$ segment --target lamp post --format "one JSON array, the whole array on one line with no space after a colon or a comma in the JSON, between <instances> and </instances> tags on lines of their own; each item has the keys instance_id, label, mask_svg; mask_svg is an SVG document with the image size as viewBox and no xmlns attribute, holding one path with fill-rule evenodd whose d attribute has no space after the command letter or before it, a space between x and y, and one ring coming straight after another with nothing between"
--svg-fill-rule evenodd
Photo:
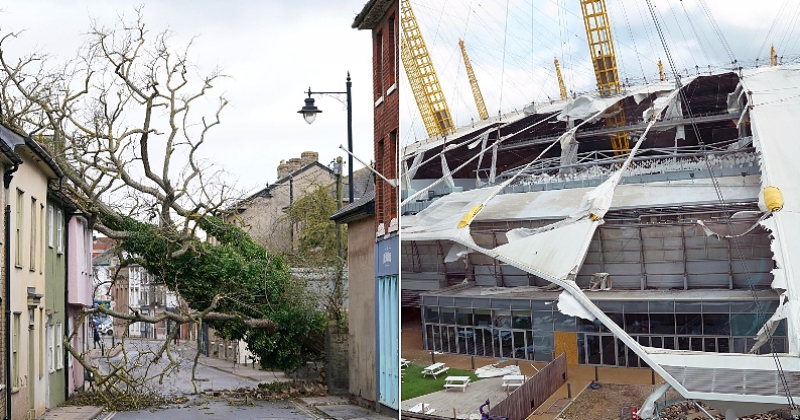
<instances>
[{"instance_id":1,"label":"lamp post","mask_svg":"<svg viewBox=\"0 0 800 420\"><path fill-rule=\"evenodd\" d=\"M313 123L317 115L323 111L319 109L314 105L314 100L311 95L346 95L346 101L344 103L347 109L347 125L348 147L349 154L348 169L349 203L354 201L353 159L352 152L353 152L352 137L352 121L351 78L348 70L346 81L346 92L312 92L309 86L307 93L308 97L305 100L304 106L297 112L303 115L305 121L309 124Z\"/></svg>"}]
</instances>

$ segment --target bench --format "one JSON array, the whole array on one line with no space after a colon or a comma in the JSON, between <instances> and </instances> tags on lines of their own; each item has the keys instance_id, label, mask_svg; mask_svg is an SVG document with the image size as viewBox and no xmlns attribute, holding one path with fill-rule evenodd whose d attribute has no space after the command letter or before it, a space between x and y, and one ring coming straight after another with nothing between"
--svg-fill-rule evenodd
<instances>
[{"instance_id":1,"label":"bench","mask_svg":"<svg viewBox=\"0 0 800 420\"><path fill-rule=\"evenodd\" d=\"M410 363L407 359L401 358L400 359L400 365L401 369L408 367L409 363Z\"/></svg>"},{"instance_id":2,"label":"bench","mask_svg":"<svg viewBox=\"0 0 800 420\"><path fill-rule=\"evenodd\" d=\"M429 375L433 376L436 380L436 376L445 372L449 369L444 363L435 363L423 369L422 372L423 377Z\"/></svg>"},{"instance_id":3,"label":"bench","mask_svg":"<svg viewBox=\"0 0 800 420\"><path fill-rule=\"evenodd\" d=\"M506 375L502 377L503 381L502 385L507 391L512 387L517 388L523 385L526 379L524 375Z\"/></svg>"},{"instance_id":4,"label":"bench","mask_svg":"<svg viewBox=\"0 0 800 420\"><path fill-rule=\"evenodd\" d=\"M466 376L449 376L445 378L445 384L444 386L446 390L452 388L461 388L464 393L466 389L470 382L470 377Z\"/></svg>"},{"instance_id":5,"label":"bench","mask_svg":"<svg viewBox=\"0 0 800 420\"><path fill-rule=\"evenodd\" d=\"M429 415L436 411L435 410L435 409L430 408L430 405L425 403L418 403L418 404L411 408L407 410L408 412L417 413L423 413L427 415Z\"/></svg>"}]
</instances>

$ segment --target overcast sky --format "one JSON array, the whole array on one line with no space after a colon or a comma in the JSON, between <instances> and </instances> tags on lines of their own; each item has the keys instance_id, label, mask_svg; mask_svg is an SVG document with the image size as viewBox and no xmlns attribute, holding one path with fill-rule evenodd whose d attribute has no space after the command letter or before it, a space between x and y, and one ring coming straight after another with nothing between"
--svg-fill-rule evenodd
<instances>
[{"instance_id":1,"label":"overcast sky","mask_svg":"<svg viewBox=\"0 0 800 420\"><path fill-rule=\"evenodd\" d=\"M27 30L13 45L21 50L36 48L55 57L70 58L82 43L92 18L106 26L114 26L118 14L134 16L134 6L144 4L144 21L153 33L169 28L173 33L173 44L180 46L196 35L192 52L198 73L207 73L218 67L230 78L215 84L216 94L224 94L230 103L222 115L222 125L213 131L203 155L224 167L242 190L250 190L276 180L276 169L280 160L299 156L305 150L319 151L321 164L327 164L337 156L347 157L337 146L347 143L345 107L333 98L318 97L315 104L324 111L311 126L296 112L302 107L305 89L321 91L344 91L347 70L353 78L354 148L357 155L368 162L372 160L372 110L371 33L350 28L352 21L368 0L305 0L301 1L269 0L206 1L192 0L126 1L79 0L65 1L27 0L4 3L0 19L1 32Z\"/></svg>"},{"instance_id":2,"label":"overcast sky","mask_svg":"<svg viewBox=\"0 0 800 420\"><path fill-rule=\"evenodd\" d=\"M456 125L465 126L478 116L458 44L459 37L464 40L490 116L521 109L533 101L540 102L560 98L553 62L556 57L561 63L567 90L583 92L595 89L595 81L578 0L410 0ZM713 17L736 60L750 66L758 56L761 65L768 63L770 46L773 42L785 61L795 60L800 53L800 2L789 0L653 0L664 27L668 45L681 74L686 69L694 74L696 65L701 71L729 64L732 60L712 26L709 14ZM657 60L661 58L668 73L669 66L645 0L607 0L621 76L633 83L658 77ZM401 134L404 145L427 137L412 95L401 95ZM401 92L409 92L410 87L403 73Z\"/></svg>"}]
</instances>

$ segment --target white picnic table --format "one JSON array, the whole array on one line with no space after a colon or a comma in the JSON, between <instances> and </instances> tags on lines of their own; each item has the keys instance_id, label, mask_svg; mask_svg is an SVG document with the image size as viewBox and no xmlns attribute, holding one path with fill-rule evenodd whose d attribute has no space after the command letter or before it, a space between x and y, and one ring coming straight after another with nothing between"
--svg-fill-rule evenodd
<instances>
[{"instance_id":1,"label":"white picnic table","mask_svg":"<svg viewBox=\"0 0 800 420\"><path fill-rule=\"evenodd\" d=\"M502 386L506 388L507 390L512 387L517 388L523 385L525 381L526 377L523 375L503 375L503 381Z\"/></svg>"},{"instance_id":2,"label":"white picnic table","mask_svg":"<svg viewBox=\"0 0 800 420\"><path fill-rule=\"evenodd\" d=\"M440 363L435 363L425 368L421 372L423 376L431 375L435 378L439 374L446 372L449 368L445 366L445 363L438 362Z\"/></svg>"},{"instance_id":3,"label":"white picnic table","mask_svg":"<svg viewBox=\"0 0 800 420\"><path fill-rule=\"evenodd\" d=\"M409 360L402 358L400 358L400 365L401 369L404 368L406 368L409 364L410 363Z\"/></svg>"},{"instance_id":4,"label":"white picnic table","mask_svg":"<svg viewBox=\"0 0 800 420\"><path fill-rule=\"evenodd\" d=\"M436 410L431 408L430 409L430 404L423 403L419 403L406 411L416 413L423 413L427 415L431 414Z\"/></svg>"},{"instance_id":5,"label":"white picnic table","mask_svg":"<svg viewBox=\"0 0 800 420\"><path fill-rule=\"evenodd\" d=\"M470 376L449 376L445 378L445 384L444 386L446 390L450 388L461 388L465 393L466 388L470 382Z\"/></svg>"}]
</instances>

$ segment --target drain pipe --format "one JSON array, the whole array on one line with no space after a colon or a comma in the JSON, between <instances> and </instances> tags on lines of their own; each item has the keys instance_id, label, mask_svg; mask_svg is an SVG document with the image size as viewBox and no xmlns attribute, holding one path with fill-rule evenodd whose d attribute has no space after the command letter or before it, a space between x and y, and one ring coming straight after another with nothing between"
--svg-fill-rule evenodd
<instances>
[{"instance_id":1,"label":"drain pipe","mask_svg":"<svg viewBox=\"0 0 800 420\"><path fill-rule=\"evenodd\" d=\"M10 327L11 311L10 286L11 288L10 275L11 271L10 266L11 253L10 246L10 218L11 212L9 188L13 175L19 168L19 163L14 163L13 167L5 171L3 178L3 182L5 190L6 205L4 217L5 224L4 228L5 252L4 286L5 286L5 316L6 322L4 334L5 344L5 383L6 381L5 394L5 420L11 420L12 416L11 407L11 383L12 385L10 366L11 368L11 340Z\"/></svg>"}]
</instances>

